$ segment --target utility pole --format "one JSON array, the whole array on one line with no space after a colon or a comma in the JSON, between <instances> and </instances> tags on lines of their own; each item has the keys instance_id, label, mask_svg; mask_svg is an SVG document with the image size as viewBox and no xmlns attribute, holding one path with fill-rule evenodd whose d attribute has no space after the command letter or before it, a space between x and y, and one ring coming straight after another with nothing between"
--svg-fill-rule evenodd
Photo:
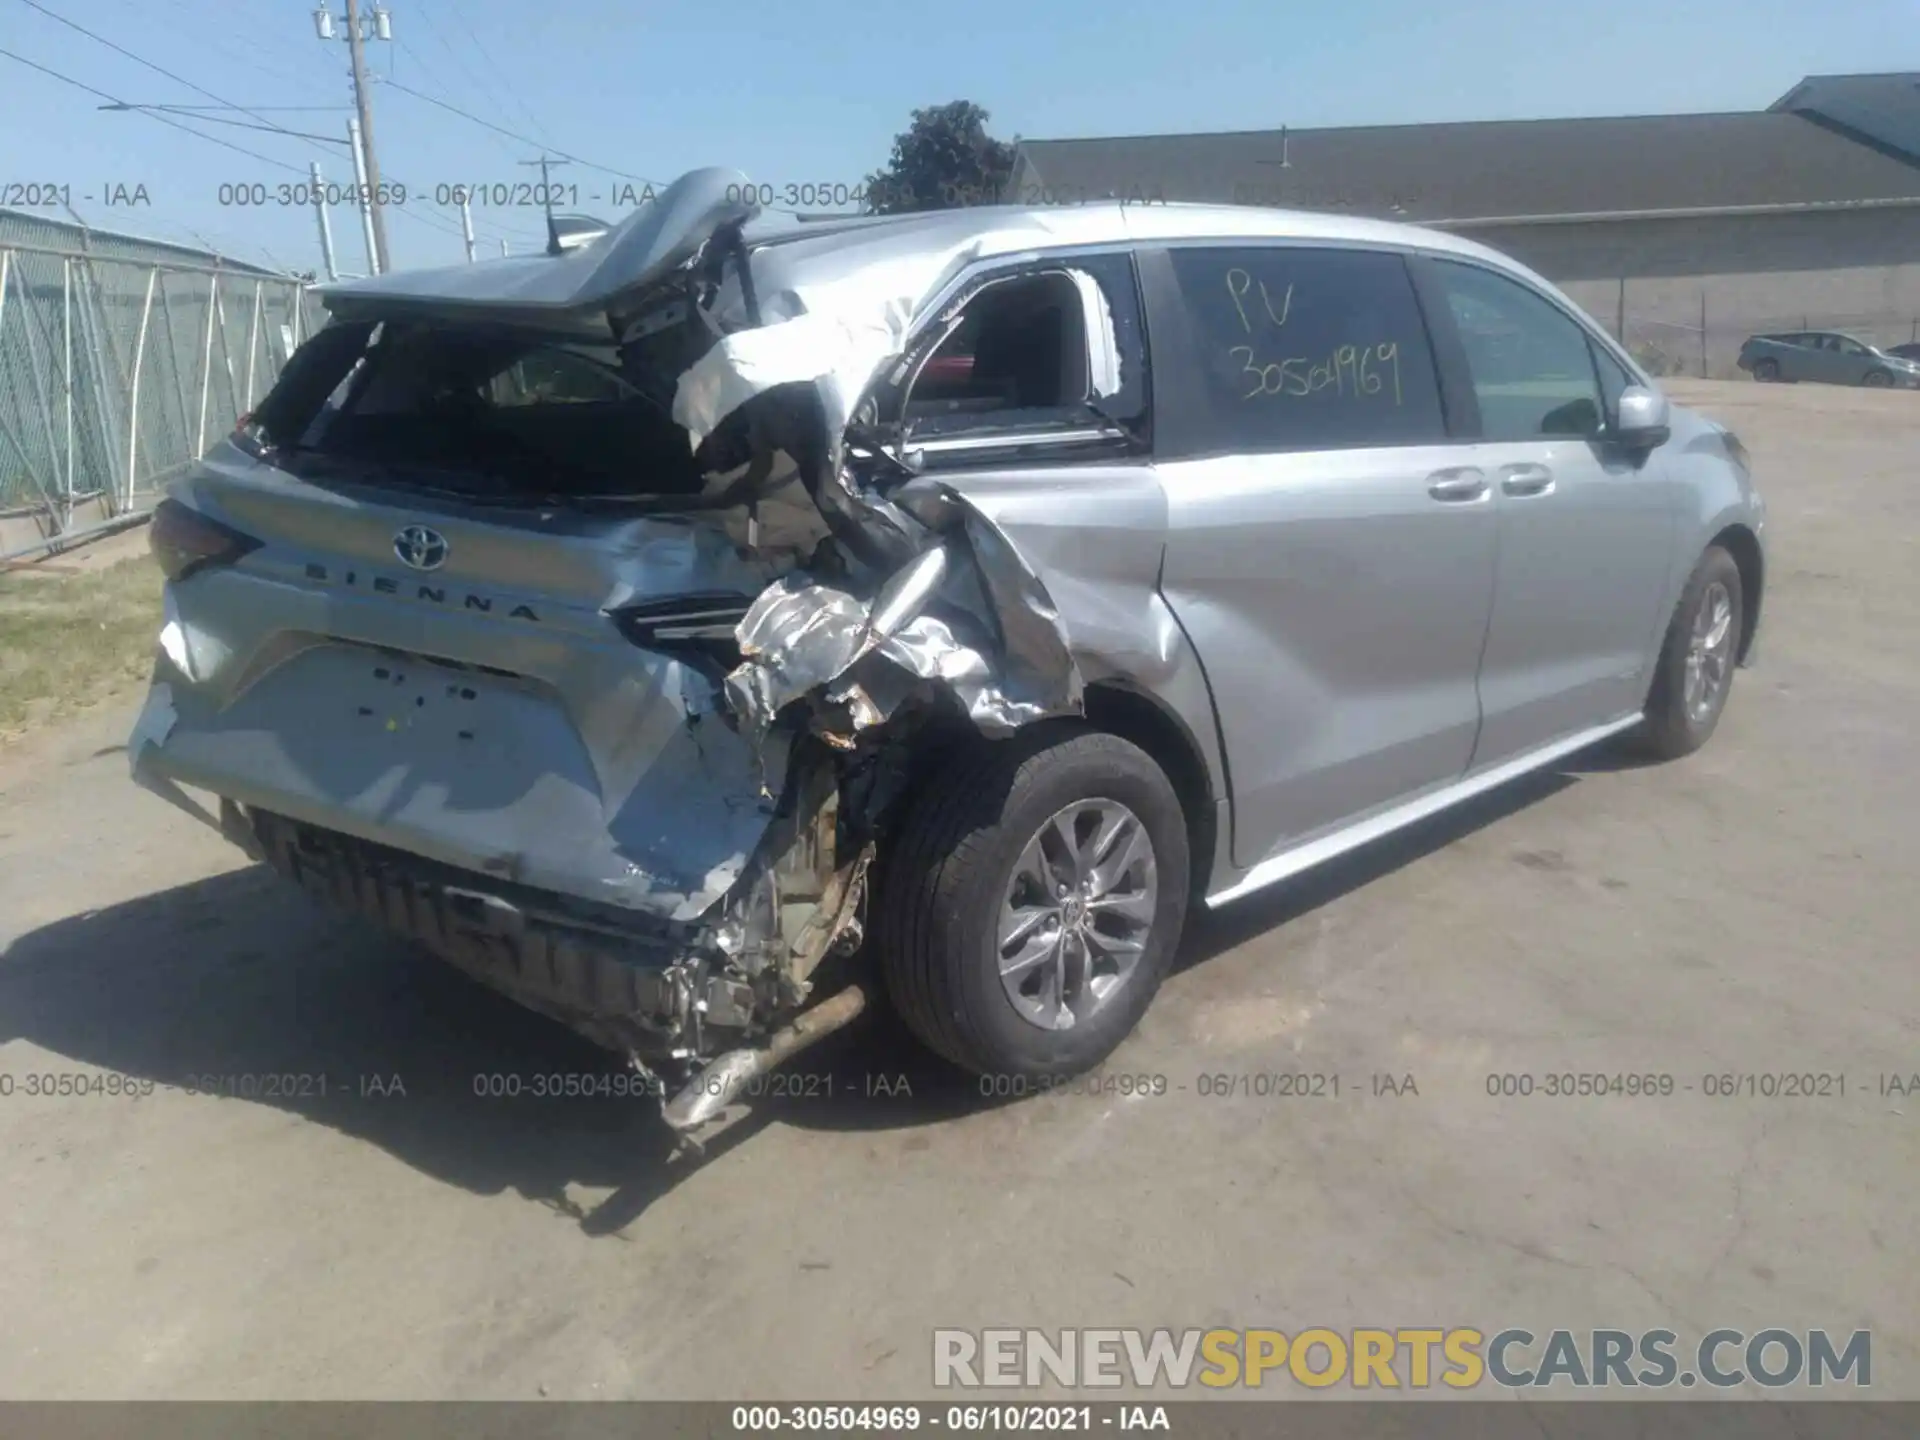
<instances>
[{"instance_id":1,"label":"utility pole","mask_svg":"<svg viewBox=\"0 0 1920 1440\"><path fill-rule=\"evenodd\" d=\"M377 272L384 273L389 269L388 254L383 211L380 201L380 175L375 152L371 102L364 66L364 44L360 27L358 0L346 0L347 33L366 182L371 188L369 198L373 238L377 255Z\"/></svg>"},{"instance_id":2,"label":"utility pole","mask_svg":"<svg viewBox=\"0 0 1920 1440\"><path fill-rule=\"evenodd\" d=\"M310 186L317 222L326 275L330 281L339 279L320 169L317 162L310 162Z\"/></svg>"},{"instance_id":3,"label":"utility pole","mask_svg":"<svg viewBox=\"0 0 1920 1440\"><path fill-rule=\"evenodd\" d=\"M461 222L466 258L470 264L476 259L476 242L471 220L470 199L463 186L459 191Z\"/></svg>"},{"instance_id":4,"label":"utility pole","mask_svg":"<svg viewBox=\"0 0 1920 1440\"><path fill-rule=\"evenodd\" d=\"M371 6L370 31L363 30L359 0L345 0L345 37L348 44L357 125L350 128L355 135L356 172L365 193L363 213L368 221L372 273L383 273L390 269L383 206L380 199L381 179L375 151L370 89L365 64L365 43L368 38L391 40L391 16L378 0ZM313 14L317 34L323 39L335 38L333 14L324 0Z\"/></svg>"},{"instance_id":5,"label":"utility pole","mask_svg":"<svg viewBox=\"0 0 1920 1440\"><path fill-rule=\"evenodd\" d=\"M565 160L553 159L543 154L538 160L518 162L524 165L539 167L541 174L541 187L543 195L548 237L548 253L557 255L563 252L555 225L552 199L553 193L549 175L550 168L567 164Z\"/></svg>"}]
</instances>

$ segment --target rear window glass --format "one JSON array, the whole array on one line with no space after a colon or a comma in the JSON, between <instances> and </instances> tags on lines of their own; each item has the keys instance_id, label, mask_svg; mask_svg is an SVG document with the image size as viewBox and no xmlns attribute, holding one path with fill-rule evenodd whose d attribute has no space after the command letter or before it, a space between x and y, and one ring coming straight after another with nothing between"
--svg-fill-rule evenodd
<instances>
[{"instance_id":1,"label":"rear window glass","mask_svg":"<svg viewBox=\"0 0 1920 1440\"><path fill-rule=\"evenodd\" d=\"M590 494L693 494L702 487L685 431L671 420L663 399L648 392L623 370L617 347L483 328L386 322L369 331L363 345L318 347L316 364L289 367L289 394L272 396L262 410L275 442L331 459L538 484L541 488Z\"/></svg>"},{"instance_id":2,"label":"rear window glass","mask_svg":"<svg viewBox=\"0 0 1920 1440\"><path fill-rule=\"evenodd\" d=\"M1170 251L1175 276L1192 323L1211 425L1209 451L1271 451L1420 444L1446 438L1435 362L1405 263L1393 254L1298 247L1194 247Z\"/></svg>"}]
</instances>

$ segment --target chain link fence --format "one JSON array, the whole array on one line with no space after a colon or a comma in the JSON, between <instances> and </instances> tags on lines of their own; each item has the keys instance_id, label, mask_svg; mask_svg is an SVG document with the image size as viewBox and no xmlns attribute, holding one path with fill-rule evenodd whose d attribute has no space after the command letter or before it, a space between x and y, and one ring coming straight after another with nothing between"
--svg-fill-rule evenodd
<instances>
[{"instance_id":1,"label":"chain link fence","mask_svg":"<svg viewBox=\"0 0 1920 1440\"><path fill-rule=\"evenodd\" d=\"M1806 313L1717 317L1709 312L1705 326L1628 314L1623 339L1629 351L1653 374L1730 379L1744 377L1735 362L1745 340L1753 335L1813 331L1836 331L1878 348L1920 342L1920 316L1876 314L1834 314Z\"/></svg>"},{"instance_id":2,"label":"chain link fence","mask_svg":"<svg viewBox=\"0 0 1920 1440\"><path fill-rule=\"evenodd\" d=\"M0 552L31 547L35 530L43 542L151 507L161 489L250 410L321 317L303 279L161 242L109 235L35 215L0 210L0 532L14 537Z\"/></svg>"},{"instance_id":3,"label":"chain link fence","mask_svg":"<svg viewBox=\"0 0 1920 1440\"><path fill-rule=\"evenodd\" d=\"M1910 303L1877 309L1836 310L1832 308L1755 305L1751 294L1741 297L1749 303L1736 303L1709 286L1637 280L1621 282L1575 281L1562 286L1600 322L1653 374L1725 379L1745 378L1735 362L1745 341L1753 335L1815 331L1835 331L1880 348L1920 342L1920 311L1911 307L1911 291L1904 298Z\"/></svg>"}]
</instances>

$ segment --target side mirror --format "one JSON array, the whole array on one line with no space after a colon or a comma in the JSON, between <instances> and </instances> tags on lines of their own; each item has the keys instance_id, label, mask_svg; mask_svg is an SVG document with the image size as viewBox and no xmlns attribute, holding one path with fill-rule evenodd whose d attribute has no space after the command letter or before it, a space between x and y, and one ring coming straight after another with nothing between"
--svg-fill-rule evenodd
<instances>
[{"instance_id":1,"label":"side mirror","mask_svg":"<svg viewBox=\"0 0 1920 1440\"><path fill-rule=\"evenodd\" d=\"M1664 394L1636 384L1623 390L1617 403L1617 415L1612 437L1616 443L1630 449L1652 450L1670 439L1670 406Z\"/></svg>"}]
</instances>

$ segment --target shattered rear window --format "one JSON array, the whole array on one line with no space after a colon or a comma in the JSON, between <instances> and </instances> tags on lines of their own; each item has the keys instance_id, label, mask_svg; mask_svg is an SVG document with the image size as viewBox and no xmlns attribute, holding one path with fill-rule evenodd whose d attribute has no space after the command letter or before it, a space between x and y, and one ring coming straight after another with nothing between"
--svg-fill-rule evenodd
<instances>
[{"instance_id":1,"label":"shattered rear window","mask_svg":"<svg viewBox=\"0 0 1920 1440\"><path fill-rule=\"evenodd\" d=\"M693 495L702 487L685 430L673 422L659 401L624 371L618 348L498 329L386 322L373 329L360 349L339 341L323 357L329 372L311 366L300 394L276 416L280 435L289 432L289 409L306 409L297 446L310 454L386 468L432 470L441 485L468 476L476 490L518 487L587 495ZM322 401L313 398L323 383L331 393Z\"/></svg>"}]
</instances>

